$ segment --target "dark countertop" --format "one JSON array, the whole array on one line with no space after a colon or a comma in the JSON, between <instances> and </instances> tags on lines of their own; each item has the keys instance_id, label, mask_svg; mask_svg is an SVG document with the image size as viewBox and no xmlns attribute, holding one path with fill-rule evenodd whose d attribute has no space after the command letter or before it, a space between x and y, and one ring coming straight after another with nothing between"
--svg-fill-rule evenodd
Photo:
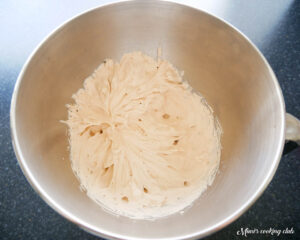
<instances>
[{"instance_id":1,"label":"dark countertop","mask_svg":"<svg viewBox=\"0 0 300 240\"><path fill-rule=\"evenodd\" d=\"M76 14L107 1L54 0L50 1L43 0L35 1L21 0L17 1L1 0L0 6L0 147L0 239L96 239L59 215L46 204L34 191L24 177L19 166L13 151L10 135L9 116L10 101L16 79L26 59L37 44L51 31L64 21ZM189 1L191 5L197 6L227 20L246 34L258 47L266 57L276 74L283 92L288 112L300 118L300 1L286 0L254 0L250 1L234 0L211 0L209 1ZM242 228L257 229L268 229L273 228L283 230L287 228L292 229L296 232L291 235L280 235L278 239L300 239L300 177L300 147L282 157L280 164L273 180L261 197L244 215L224 229L214 234L206 239L243 239L243 236L237 236L237 231ZM247 239L276 239L273 235L248 235Z\"/></svg>"}]
</instances>

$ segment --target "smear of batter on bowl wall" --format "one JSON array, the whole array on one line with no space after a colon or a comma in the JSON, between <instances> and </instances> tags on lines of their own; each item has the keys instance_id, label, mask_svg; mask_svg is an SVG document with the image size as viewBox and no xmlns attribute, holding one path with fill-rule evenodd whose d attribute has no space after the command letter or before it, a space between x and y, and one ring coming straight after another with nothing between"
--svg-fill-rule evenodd
<instances>
[{"instance_id":1,"label":"smear of batter on bowl wall","mask_svg":"<svg viewBox=\"0 0 300 240\"><path fill-rule=\"evenodd\" d=\"M83 88L78 90L73 96L75 103L68 106L68 118L66 122L69 128L70 156L73 171L79 179L81 186L90 198L114 213L134 218L153 218L162 217L179 211L190 205L213 181L220 162L220 136L221 130L214 117L211 109L200 95L194 92L187 82L183 80L181 75L168 61L160 59L154 59L140 52L133 52L124 55L119 62L108 59L96 69L94 73L85 80Z\"/></svg>"}]
</instances>

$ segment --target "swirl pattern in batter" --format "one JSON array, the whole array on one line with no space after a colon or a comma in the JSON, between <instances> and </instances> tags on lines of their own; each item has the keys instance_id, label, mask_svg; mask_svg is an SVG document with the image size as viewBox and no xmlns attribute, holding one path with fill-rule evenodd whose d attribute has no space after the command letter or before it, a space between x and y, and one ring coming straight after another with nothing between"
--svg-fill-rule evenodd
<instances>
[{"instance_id":1,"label":"swirl pattern in batter","mask_svg":"<svg viewBox=\"0 0 300 240\"><path fill-rule=\"evenodd\" d=\"M140 52L133 52L124 55L119 63L109 59L99 66L91 76L85 80L83 88L73 95L75 103L68 106L68 118L66 122L69 127L70 155L73 170L87 194L103 207L115 213L135 218L155 218L165 216L179 211L190 205L213 181L220 162L220 128L215 119L211 109L200 95L194 92L187 82L183 80L181 75L168 61L160 59L156 60Z\"/></svg>"}]
</instances>

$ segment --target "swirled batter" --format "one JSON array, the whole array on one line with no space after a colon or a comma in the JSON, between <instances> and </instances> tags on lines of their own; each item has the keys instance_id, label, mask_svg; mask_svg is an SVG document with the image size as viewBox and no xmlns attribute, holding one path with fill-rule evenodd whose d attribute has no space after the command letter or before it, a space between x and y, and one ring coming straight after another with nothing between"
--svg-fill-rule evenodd
<instances>
[{"instance_id":1,"label":"swirled batter","mask_svg":"<svg viewBox=\"0 0 300 240\"><path fill-rule=\"evenodd\" d=\"M124 55L119 63L109 59L99 66L91 76L85 80L83 88L73 95L75 103L68 106L69 117L66 122L69 127L70 155L73 170L89 196L103 207L119 214L135 218L153 218L165 216L181 210L189 205L212 183L219 165L220 157L220 129L215 120L211 109L200 95L193 92L187 82L183 81L180 73L166 60L156 60L140 52L132 52Z\"/></svg>"}]
</instances>

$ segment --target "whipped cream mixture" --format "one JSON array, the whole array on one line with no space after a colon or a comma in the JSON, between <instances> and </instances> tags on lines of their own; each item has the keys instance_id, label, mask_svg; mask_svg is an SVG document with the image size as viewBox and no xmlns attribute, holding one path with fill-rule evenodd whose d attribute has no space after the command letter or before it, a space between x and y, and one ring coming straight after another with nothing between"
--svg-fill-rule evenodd
<instances>
[{"instance_id":1,"label":"whipped cream mixture","mask_svg":"<svg viewBox=\"0 0 300 240\"><path fill-rule=\"evenodd\" d=\"M213 181L220 162L220 128L214 117L211 109L200 95L194 92L187 82L183 81L181 75L168 61L160 59L156 60L140 52L133 52L124 55L119 63L109 59L99 66L91 76L85 80L83 88L73 95L75 103L68 106L68 118L66 122L69 127L70 155L73 170L89 197L99 203L102 207L115 213L135 218L155 218L165 216L179 211L190 205Z\"/></svg>"}]
</instances>

